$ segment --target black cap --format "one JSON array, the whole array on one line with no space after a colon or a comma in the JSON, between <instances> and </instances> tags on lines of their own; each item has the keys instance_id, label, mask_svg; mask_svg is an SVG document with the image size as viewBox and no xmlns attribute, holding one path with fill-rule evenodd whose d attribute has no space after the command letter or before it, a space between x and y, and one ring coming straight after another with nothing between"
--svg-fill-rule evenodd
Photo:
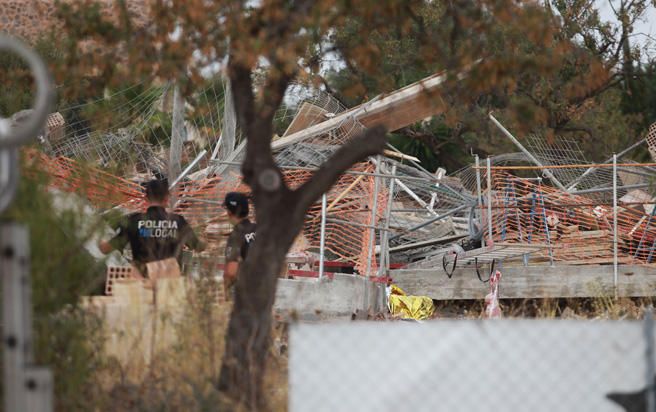
<instances>
[{"instance_id":1,"label":"black cap","mask_svg":"<svg viewBox=\"0 0 656 412\"><path fill-rule=\"evenodd\" d=\"M165 177L164 179L155 179L150 181L145 184L145 188L146 196L149 200L156 201L163 201L169 194L168 181Z\"/></svg>"},{"instance_id":2,"label":"black cap","mask_svg":"<svg viewBox=\"0 0 656 412\"><path fill-rule=\"evenodd\" d=\"M247 217L249 213L249 203L248 198L245 194L237 192L231 192L226 194L224 205L227 210L232 214L240 218Z\"/></svg>"}]
</instances>

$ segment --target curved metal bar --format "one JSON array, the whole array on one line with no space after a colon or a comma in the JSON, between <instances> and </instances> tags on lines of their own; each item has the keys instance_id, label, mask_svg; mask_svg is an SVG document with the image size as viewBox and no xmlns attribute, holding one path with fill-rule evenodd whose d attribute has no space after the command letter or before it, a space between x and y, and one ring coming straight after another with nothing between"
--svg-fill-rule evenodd
<instances>
[{"instance_id":1,"label":"curved metal bar","mask_svg":"<svg viewBox=\"0 0 656 412\"><path fill-rule=\"evenodd\" d=\"M490 272L487 279L485 280L484 281L481 275L477 258L475 258L475 265L476 273L479 279L482 283L488 283L490 280L495 268L496 259L492 259L491 265Z\"/></svg>"},{"instance_id":2,"label":"curved metal bar","mask_svg":"<svg viewBox=\"0 0 656 412\"><path fill-rule=\"evenodd\" d=\"M447 254L444 254L443 257L442 262L444 270L446 274L449 279L452 278L456 268L458 258L458 254L455 252L453 252L454 258L452 266L450 272L447 267L447 263L446 258Z\"/></svg>"},{"instance_id":3,"label":"curved metal bar","mask_svg":"<svg viewBox=\"0 0 656 412\"><path fill-rule=\"evenodd\" d=\"M18 153L17 149L0 149L0 214L9 206L13 199L17 189L19 173L18 160Z\"/></svg>"},{"instance_id":4,"label":"curved metal bar","mask_svg":"<svg viewBox=\"0 0 656 412\"><path fill-rule=\"evenodd\" d=\"M12 37L0 34L0 51L5 51L15 53L27 62L35 79L36 87L36 94L31 115L23 122L19 124L12 124L11 120L0 118L0 148L13 148L29 143L36 138L39 133L42 129L50 112L53 100L54 94L51 77L46 65L36 52L31 49L22 42Z\"/></svg>"}]
</instances>

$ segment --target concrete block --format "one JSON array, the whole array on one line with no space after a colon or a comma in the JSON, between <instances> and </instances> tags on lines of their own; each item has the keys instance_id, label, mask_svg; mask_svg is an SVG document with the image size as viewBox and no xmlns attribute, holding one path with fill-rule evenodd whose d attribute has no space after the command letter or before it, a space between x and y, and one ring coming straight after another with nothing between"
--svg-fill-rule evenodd
<instances>
[{"instance_id":1,"label":"concrete block","mask_svg":"<svg viewBox=\"0 0 656 412\"><path fill-rule=\"evenodd\" d=\"M279 279L274 307L277 312L296 312L299 316L321 314L327 316L349 316L359 310L377 312L386 310L384 285L370 281L363 276L342 274L335 274L333 279L324 278L320 280L316 279Z\"/></svg>"}]
</instances>

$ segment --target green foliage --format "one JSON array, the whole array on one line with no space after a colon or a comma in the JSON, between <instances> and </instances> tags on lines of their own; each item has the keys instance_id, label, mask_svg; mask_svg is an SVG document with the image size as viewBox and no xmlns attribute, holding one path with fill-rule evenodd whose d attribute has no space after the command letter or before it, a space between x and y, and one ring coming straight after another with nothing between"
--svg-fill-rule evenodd
<instances>
[{"instance_id":1,"label":"green foliage","mask_svg":"<svg viewBox=\"0 0 656 412\"><path fill-rule=\"evenodd\" d=\"M30 70L26 63L18 56L12 53L0 51L0 89L2 92L0 95L0 116L5 117L9 116L19 111L32 107L32 101L35 90ZM57 64L62 57L55 51L54 42L44 37L33 46L34 50L41 56L47 64Z\"/></svg>"},{"instance_id":2,"label":"green foliage","mask_svg":"<svg viewBox=\"0 0 656 412\"><path fill-rule=\"evenodd\" d=\"M470 150L482 155L516 151L514 147L490 125L487 115L492 111L520 139L528 133L541 133L553 142L553 135L577 139L587 157L603 161L614 151L618 151L634 142L656 118L656 74L653 65L635 66L636 75L625 78L626 73L616 70L622 59L625 66L633 67L639 53L629 45L625 55L620 42L621 29L601 19L598 10L585 0L562 0L554 2L544 10L548 13L558 13L559 19L550 21L552 30L543 34L552 38L551 48L546 46L550 42L528 35L513 24L491 24L485 33L488 49L480 57L495 58L499 75L507 75L524 61L525 67L504 84L480 88L485 82L482 76L478 85L474 76L446 89L444 94L450 106L445 116L437 116L429 123L441 125L437 129L423 122L396 132L393 139L396 146L405 152L419 158L432 169L437 165L453 170L471 162ZM401 87L433 73L438 66L422 50L422 40L426 35L437 40L436 50L454 51L453 43L467 44L467 39L458 39L462 34L449 17L453 11L444 2L431 2L403 35L393 30L383 34L374 31L368 38L386 56L379 68L380 73L375 78L353 62L334 68L324 76L329 85L348 105L356 105L380 93ZM334 35L334 41L342 47L352 47L352 43L363 41L357 34L361 23L353 21ZM627 20L621 24L631 25L644 11L643 1L637 1L626 11ZM454 13L468 14L468 10L459 10ZM483 11L479 18L485 19ZM450 31L452 36L443 36Z\"/></svg>"},{"instance_id":3,"label":"green foliage","mask_svg":"<svg viewBox=\"0 0 656 412\"><path fill-rule=\"evenodd\" d=\"M78 309L80 297L89 294L103 284L104 265L94 260L82 247L95 231L94 227L89 225L80 211L74 209L62 211L56 209L45 185L45 179L29 167L23 167L22 177L17 196L13 204L1 217L27 225L30 233L32 296L34 317L36 363L53 368L55 378L55 394L58 410L74 411L91 410L92 406L86 396L94 390L93 373L102 361L100 349L102 342L99 330L99 321Z\"/></svg>"},{"instance_id":4,"label":"green foliage","mask_svg":"<svg viewBox=\"0 0 656 412\"><path fill-rule=\"evenodd\" d=\"M170 144L172 132L172 118L171 114L162 112L155 112L144 124L143 130L144 134L144 140L148 143L155 145L161 145L165 147L169 146Z\"/></svg>"}]
</instances>

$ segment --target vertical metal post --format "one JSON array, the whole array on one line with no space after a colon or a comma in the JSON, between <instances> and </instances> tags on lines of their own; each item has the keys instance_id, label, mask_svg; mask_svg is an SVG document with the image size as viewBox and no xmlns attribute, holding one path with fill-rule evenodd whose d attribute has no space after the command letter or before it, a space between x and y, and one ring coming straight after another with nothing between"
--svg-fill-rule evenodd
<instances>
[{"instance_id":1,"label":"vertical metal post","mask_svg":"<svg viewBox=\"0 0 656 412\"><path fill-rule=\"evenodd\" d=\"M546 208L544 200L544 195L540 189L539 198L540 204L542 212L542 217L544 224L545 231L545 235L548 246L550 261L550 266L552 267L554 266L553 249L551 240L551 236L549 226L547 221Z\"/></svg>"},{"instance_id":2,"label":"vertical metal post","mask_svg":"<svg viewBox=\"0 0 656 412\"><path fill-rule=\"evenodd\" d=\"M385 218L385 224L384 229L382 232L382 237L380 255L380 261L379 270L382 276L387 275L389 268L389 231L392 207L393 207L394 190L395 186L395 177L397 166L393 164L391 174L393 176L390 180L389 189L389 193L387 207Z\"/></svg>"},{"instance_id":3,"label":"vertical metal post","mask_svg":"<svg viewBox=\"0 0 656 412\"><path fill-rule=\"evenodd\" d=\"M615 153L613 156L613 262L614 284L615 294L617 298L618 292L618 243L617 222L618 218L617 193L617 156Z\"/></svg>"},{"instance_id":4,"label":"vertical metal post","mask_svg":"<svg viewBox=\"0 0 656 412\"><path fill-rule=\"evenodd\" d=\"M650 307L645 310L644 317L644 334L646 346L646 403L647 407L646 411L651 412L656 412L656 396L655 377L656 373L654 365L654 331L653 308Z\"/></svg>"},{"instance_id":5,"label":"vertical metal post","mask_svg":"<svg viewBox=\"0 0 656 412\"><path fill-rule=\"evenodd\" d=\"M26 411L33 412L52 412L54 405L53 373L49 368L41 367L32 367L26 370L25 375L26 379L25 384L27 388L27 395L26 403L27 407Z\"/></svg>"},{"instance_id":6,"label":"vertical metal post","mask_svg":"<svg viewBox=\"0 0 656 412\"><path fill-rule=\"evenodd\" d=\"M46 368L34 367L33 351L32 322L31 287L29 275L29 234L26 226L11 222L0 224L0 276L2 284L2 330L4 410L8 412L49 412L53 410L53 384L52 373ZM20 41L0 34L0 50L7 50L16 54L28 63L37 86L34 109L27 118L0 119L0 175L0 213L11 204L18 180L17 147L27 143L36 138L45 125L55 92L46 66L39 56Z\"/></svg>"},{"instance_id":7,"label":"vertical metal post","mask_svg":"<svg viewBox=\"0 0 656 412\"><path fill-rule=\"evenodd\" d=\"M374 177L374 195L372 203L371 218L371 226L369 240L368 256L367 260L366 273L367 276L371 275L372 264L372 260L374 255L375 239L376 213L378 205L379 183L379 177ZM380 174L381 158L377 157L375 173L376 175Z\"/></svg>"},{"instance_id":8,"label":"vertical metal post","mask_svg":"<svg viewBox=\"0 0 656 412\"><path fill-rule=\"evenodd\" d=\"M488 222L489 240L488 244L491 246L493 243L492 236L493 238L492 219L492 187L491 164L491 159L489 156L487 159L487 175L488 197Z\"/></svg>"},{"instance_id":9,"label":"vertical metal post","mask_svg":"<svg viewBox=\"0 0 656 412\"><path fill-rule=\"evenodd\" d=\"M168 179L171 182L181 174L181 156L183 148L184 122L184 107L185 103L180 94L179 88L176 84L174 88L172 118L172 132L170 146ZM174 199L171 199L172 204L174 204Z\"/></svg>"},{"instance_id":10,"label":"vertical metal post","mask_svg":"<svg viewBox=\"0 0 656 412\"><path fill-rule=\"evenodd\" d=\"M325 192L322 196L321 222L320 239L320 256L319 277L320 281L322 278L324 273L325 253L325 237L326 225L327 203L327 196Z\"/></svg>"},{"instance_id":11,"label":"vertical metal post","mask_svg":"<svg viewBox=\"0 0 656 412\"><path fill-rule=\"evenodd\" d=\"M483 229L484 225L484 213L482 195L481 183L480 168L479 170L480 164L480 160L478 155L476 153L475 158L476 177L477 189L477 202L479 206L479 213L481 229ZM484 247L486 243L485 241L485 237L483 234L482 239L482 246Z\"/></svg>"},{"instance_id":12,"label":"vertical metal post","mask_svg":"<svg viewBox=\"0 0 656 412\"><path fill-rule=\"evenodd\" d=\"M3 334L4 390L5 411L27 411L26 401L27 395L25 366L30 357L28 352L31 348L30 335L27 331L25 321L29 314L23 301L25 294L24 288L28 286L27 277L27 262L29 262L29 254L28 233L26 227L13 223L0 225L0 274L3 286L2 315Z\"/></svg>"},{"instance_id":13,"label":"vertical metal post","mask_svg":"<svg viewBox=\"0 0 656 412\"><path fill-rule=\"evenodd\" d=\"M232 92L231 83L227 75L224 81L224 111L220 136L217 142L211 158L212 160L216 159L223 160L227 159L231 156L235 149L236 133L236 117Z\"/></svg>"}]
</instances>

